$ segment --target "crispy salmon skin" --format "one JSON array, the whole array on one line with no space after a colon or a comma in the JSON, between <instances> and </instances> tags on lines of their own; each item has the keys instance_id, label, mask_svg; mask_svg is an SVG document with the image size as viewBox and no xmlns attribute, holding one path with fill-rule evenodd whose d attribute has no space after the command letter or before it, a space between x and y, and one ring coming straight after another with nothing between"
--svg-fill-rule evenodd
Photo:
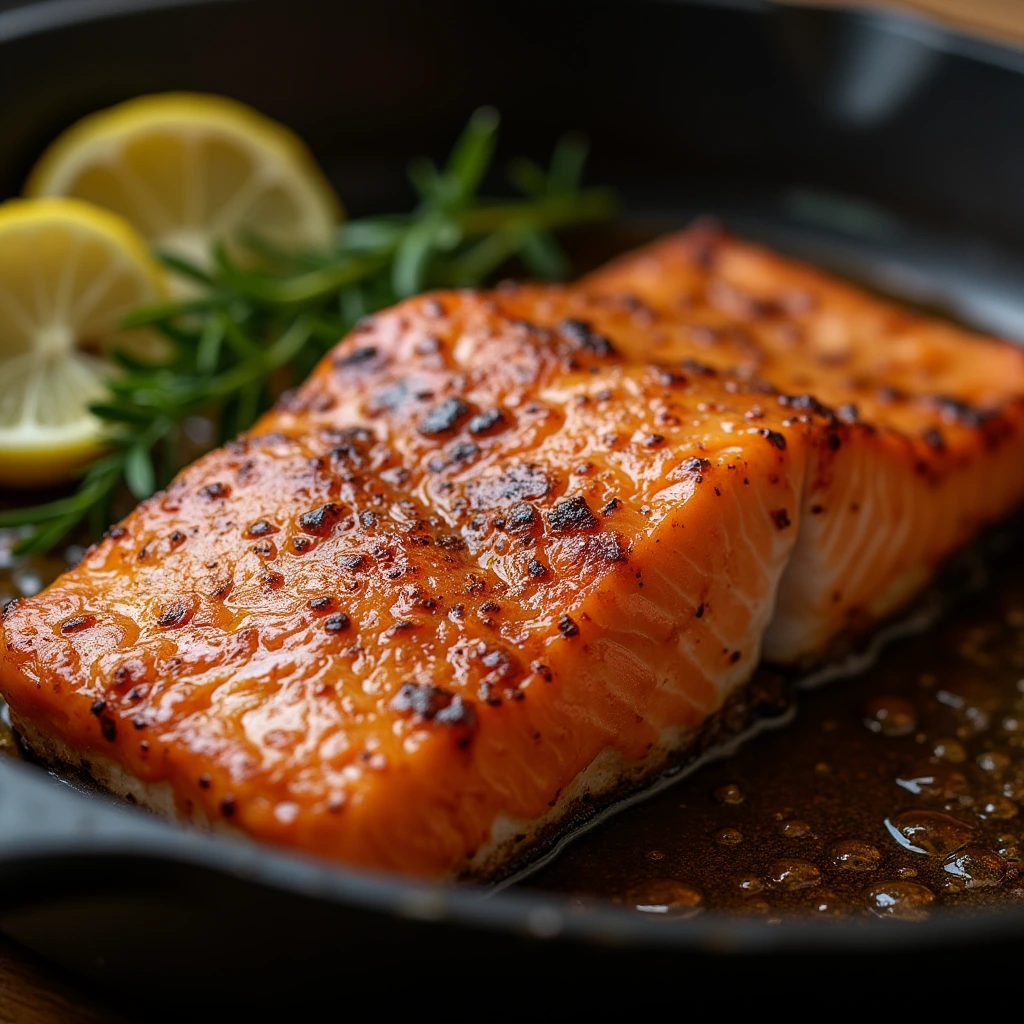
<instances>
[{"instance_id":1,"label":"crispy salmon skin","mask_svg":"<svg viewBox=\"0 0 1024 1024\"><path fill-rule=\"evenodd\" d=\"M706 371L629 364L616 351L634 327L631 309L556 290L524 288L503 295L443 294L408 302L366 324L248 436L197 461L163 493L145 502L48 591L7 609L2 684L20 729L46 753L75 758L148 804L169 787L179 815L234 824L253 836L357 864L427 876L492 875L529 847L544 827L634 778L662 769L750 677L799 528L801 492L813 430L776 403L754 421L745 417L764 389Z\"/></svg>"},{"instance_id":2,"label":"crispy salmon skin","mask_svg":"<svg viewBox=\"0 0 1024 1024\"><path fill-rule=\"evenodd\" d=\"M800 538L780 588L779 605L764 641L767 658L781 663L816 664L903 606L932 579L943 562L982 528L1013 510L1024 497L1024 350L910 310L706 224L665 238L616 260L583 280L581 287L616 304L633 303L638 319L648 318L651 329L624 337L630 359L671 363L690 358L770 384L796 417L823 406L849 426L848 442L822 463L809 463Z\"/></svg>"}]
</instances>

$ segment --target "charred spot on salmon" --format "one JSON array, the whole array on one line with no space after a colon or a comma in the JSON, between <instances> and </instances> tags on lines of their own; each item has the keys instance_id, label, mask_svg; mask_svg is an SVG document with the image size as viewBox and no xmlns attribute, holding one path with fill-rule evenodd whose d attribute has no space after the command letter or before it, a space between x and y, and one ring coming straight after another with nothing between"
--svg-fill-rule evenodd
<instances>
[{"instance_id":1,"label":"charred spot on salmon","mask_svg":"<svg viewBox=\"0 0 1024 1024\"><path fill-rule=\"evenodd\" d=\"M689 457L684 459L673 476L680 475L690 476L694 477L697 484L703 483L703 474L712 468L710 461L704 458L696 457Z\"/></svg>"},{"instance_id":2,"label":"charred spot on salmon","mask_svg":"<svg viewBox=\"0 0 1024 1024\"><path fill-rule=\"evenodd\" d=\"M573 318L568 318L561 321L558 325L560 333L581 348L601 357L607 357L615 354L615 350L609 338L602 334L595 332L589 322Z\"/></svg>"},{"instance_id":3,"label":"charred spot on salmon","mask_svg":"<svg viewBox=\"0 0 1024 1024\"><path fill-rule=\"evenodd\" d=\"M778 395L778 403L784 407L791 408L800 412L808 412L827 417L831 417L832 411L814 396L809 394L793 395Z\"/></svg>"},{"instance_id":4,"label":"charred spot on salmon","mask_svg":"<svg viewBox=\"0 0 1024 1024\"><path fill-rule=\"evenodd\" d=\"M103 699L95 699L90 707L90 713L98 717L106 710L107 702Z\"/></svg>"},{"instance_id":5,"label":"charred spot on salmon","mask_svg":"<svg viewBox=\"0 0 1024 1024\"><path fill-rule=\"evenodd\" d=\"M376 513L370 510L364 510L359 515L359 520L361 524L365 529L369 529L375 525L377 520Z\"/></svg>"},{"instance_id":6,"label":"charred spot on salmon","mask_svg":"<svg viewBox=\"0 0 1024 1024\"><path fill-rule=\"evenodd\" d=\"M828 446L830 450L835 451L841 447L841 439L838 433L833 431L828 433L827 438Z\"/></svg>"},{"instance_id":7,"label":"charred spot on salmon","mask_svg":"<svg viewBox=\"0 0 1024 1024\"><path fill-rule=\"evenodd\" d=\"M350 619L345 613L337 612L329 615L325 621L325 629L329 632L341 632L347 630L350 625Z\"/></svg>"},{"instance_id":8,"label":"charred spot on salmon","mask_svg":"<svg viewBox=\"0 0 1024 1024\"><path fill-rule=\"evenodd\" d=\"M564 531L589 529L597 525L598 520L582 496L577 495L559 502L548 514L548 520L553 530L560 532Z\"/></svg>"},{"instance_id":9,"label":"charred spot on salmon","mask_svg":"<svg viewBox=\"0 0 1024 1024\"><path fill-rule=\"evenodd\" d=\"M366 559L363 554L354 554L340 557L338 561L339 566L344 569L353 570L360 568L365 564Z\"/></svg>"},{"instance_id":10,"label":"charred spot on salmon","mask_svg":"<svg viewBox=\"0 0 1024 1024\"><path fill-rule=\"evenodd\" d=\"M70 634L84 630L95 624L95 617L89 614L81 614L68 618L61 623L60 630L62 634Z\"/></svg>"},{"instance_id":11,"label":"charred spot on salmon","mask_svg":"<svg viewBox=\"0 0 1024 1024\"><path fill-rule=\"evenodd\" d=\"M502 410L493 408L473 415L468 422L467 429L471 434L476 435L484 434L506 425L506 417Z\"/></svg>"},{"instance_id":12,"label":"charred spot on salmon","mask_svg":"<svg viewBox=\"0 0 1024 1024\"><path fill-rule=\"evenodd\" d=\"M618 508L621 503L619 499L613 496L600 510L603 515L608 515L617 508Z\"/></svg>"},{"instance_id":13,"label":"charred spot on salmon","mask_svg":"<svg viewBox=\"0 0 1024 1024\"><path fill-rule=\"evenodd\" d=\"M300 528L307 533L314 535L322 535L328 532L338 520L341 514L340 508L334 502L329 502L301 515L298 520Z\"/></svg>"},{"instance_id":14,"label":"charred spot on salmon","mask_svg":"<svg viewBox=\"0 0 1024 1024\"><path fill-rule=\"evenodd\" d=\"M481 478L469 481L466 485L465 492L474 510L485 510L505 507L510 503L542 498L548 494L551 488L551 482L542 468L532 463L520 463L507 468L498 476Z\"/></svg>"},{"instance_id":15,"label":"charred spot on salmon","mask_svg":"<svg viewBox=\"0 0 1024 1024\"><path fill-rule=\"evenodd\" d=\"M434 685L405 682L390 702L391 709L399 713L411 713L421 719L449 725L472 725L476 721L475 711L471 705L464 701L461 696Z\"/></svg>"},{"instance_id":16,"label":"charred spot on salmon","mask_svg":"<svg viewBox=\"0 0 1024 1024\"><path fill-rule=\"evenodd\" d=\"M333 598L329 596L322 596L312 599L308 602L308 606L311 610L319 612L325 611L331 608L333 604Z\"/></svg>"},{"instance_id":17,"label":"charred spot on salmon","mask_svg":"<svg viewBox=\"0 0 1024 1024\"><path fill-rule=\"evenodd\" d=\"M578 635L579 631L579 627L569 614L564 613L559 617L558 624L559 630L564 637L569 638Z\"/></svg>"},{"instance_id":18,"label":"charred spot on salmon","mask_svg":"<svg viewBox=\"0 0 1024 1024\"><path fill-rule=\"evenodd\" d=\"M776 431L765 428L758 432L764 437L775 447L780 450L786 449L786 439L784 435Z\"/></svg>"},{"instance_id":19,"label":"charred spot on salmon","mask_svg":"<svg viewBox=\"0 0 1024 1024\"><path fill-rule=\"evenodd\" d=\"M548 571L547 566L535 559L531 559L528 565L528 569L530 574L535 577L539 577L545 575Z\"/></svg>"},{"instance_id":20,"label":"charred spot on salmon","mask_svg":"<svg viewBox=\"0 0 1024 1024\"><path fill-rule=\"evenodd\" d=\"M657 379L660 384L666 387L675 387L684 385L688 382L686 376L682 374L666 368L662 368L657 371Z\"/></svg>"},{"instance_id":21,"label":"charred spot on salmon","mask_svg":"<svg viewBox=\"0 0 1024 1024\"><path fill-rule=\"evenodd\" d=\"M950 396L935 396L933 401L943 419L949 424L958 424L968 427L976 427L981 425L985 418L985 413L973 407L966 402Z\"/></svg>"},{"instance_id":22,"label":"charred spot on salmon","mask_svg":"<svg viewBox=\"0 0 1024 1024\"><path fill-rule=\"evenodd\" d=\"M280 573L272 571L267 571L260 576L260 581L263 588L269 590L274 590L280 588L285 582L284 576Z\"/></svg>"},{"instance_id":23,"label":"charred spot on salmon","mask_svg":"<svg viewBox=\"0 0 1024 1024\"><path fill-rule=\"evenodd\" d=\"M230 486L220 482L214 482L201 488L200 493L201 496L208 499L225 499L230 497L231 490Z\"/></svg>"},{"instance_id":24,"label":"charred spot on salmon","mask_svg":"<svg viewBox=\"0 0 1024 1024\"><path fill-rule=\"evenodd\" d=\"M113 540L117 540L125 536L127 533L126 529L120 526L113 526L105 532L104 537Z\"/></svg>"},{"instance_id":25,"label":"charred spot on salmon","mask_svg":"<svg viewBox=\"0 0 1024 1024\"><path fill-rule=\"evenodd\" d=\"M352 367L361 366L370 362L378 356L379 352L376 347L360 347L343 355L339 356L334 359L333 364L336 368L341 369Z\"/></svg>"},{"instance_id":26,"label":"charred spot on salmon","mask_svg":"<svg viewBox=\"0 0 1024 1024\"><path fill-rule=\"evenodd\" d=\"M252 551L259 557L265 559L271 559L276 557L277 551L276 546L271 540L263 540L254 545Z\"/></svg>"},{"instance_id":27,"label":"charred spot on salmon","mask_svg":"<svg viewBox=\"0 0 1024 1024\"><path fill-rule=\"evenodd\" d=\"M191 610L187 604L183 602L177 602L166 608L158 617L158 625L163 628L174 628L185 624L191 616L190 614Z\"/></svg>"},{"instance_id":28,"label":"charred spot on salmon","mask_svg":"<svg viewBox=\"0 0 1024 1024\"><path fill-rule=\"evenodd\" d=\"M535 509L530 505L526 503L520 503L512 507L507 516L507 523L509 527L513 529L530 525L535 520L536 516Z\"/></svg>"},{"instance_id":29,"label":"charred spot on salmon","mask_svg":"<svg viewBox=\"0 0 1024 1024\"><path fill-rule=\"evenodd\" d=\"M449 457L452 463L457 463L469 460L479 453L479 446L471 442L461 442L452 446L449 450Z\"/></svg>"},{"instance_id":30,"label":"charred spot on salmon","mask_svg":"<svg viewBox=\"0 0 1024 1024\"><path fill-rule=\"evenodd\" d=\"M859 416L859 411L857 405L853 403L845 403L837 407L836 412L836 416L843 422L850 424L858 422Z\"/></svg>"},{"instance_id":31,"label":"charred spot on salmon","mask_svg":"<svg viewBox=\"0 0 1024 1024\"><path fill-rule=\"evenodd\" d=\"M790 526L791 522L787 510L783 508L771 511L770 515L777 529L781 530Z\"/></svg>"},{"instance_id":32,"label":"charred spot on salmon","mask_svg":"<svg viewBox=\"0 0 1024 1024\"><path fill-rule=\"evenodd\" d=\"M603 555L608 561L617 562L625 561L627 557L628 545L619 534L606 534L599 537L600 549Z\"/></svg>"},{"instance_id":33,"label":"charred spot on salmon","mask_svg":"<svg viewBox=\"0 0 1024 1024\"><path fill-rule=\"evenodd\" d=\"M943 436L941 432L938 428L930 428L923 433L923 440L933 449L937 451L941 451L945 449L945 444Z\"/></svg>"},{"instance_id":34,"label":"charred spot on salmon","mask_svg":"<svg viewBox=\"0 0 1024 1024\"><path fill-rule=\"evenodd\" d=\"M714 367L700 362L689 357L682 360L680 364L683 369L689 371L691 374L708 377L716 376L717 372Z\"/></svg>"},{"instance_id":35,"label":"charred spot on salmon","mask_svg":"<svg viewBox=\"0 0 1024 1024\"><path fill-rule=\"evenodd\" d=\"M379 410L396 411L405 400L408 394L408 383L401 381L384 389L373 397L372 402L371 414Z\"/></svg>"},{"instance_id":36,"label":"charred spot on salmon","mask_svg":"<svg viewBox=\"0 0 1024 1024\"><path fill-rule=\"evenodd\" d=\"M466 546L466 542L461 536L455 535L444 535L437 537L434 541L435 545L449 551L455 551L464 550Z\"/></svg>"},{"instance_id":37,"label":"charred spot on salmon","mask_svg":"<svg viewBox=\"0 0 1024 1024\"><path fill-rule=\"evenodd\" d=\"M237 807L236 799L230 794L223 798L220 805L220 809L223 816L227 817L231 817L236 813Z\"/></svg>"},{"instance_id":38,"label":"charred spot on salmon","mask_svg":"<svg viewBox=\"0 0 1024 1024\"><path fill-rule=\"evenodd\" d=\"M662 434L652 433L644 437L643 442L644 447L651 448L658 447L665 442L665 438Z\"/></svg>"},{"instance_id":39,"label":"charred spot on salmon","mask_svg":"<svg viewBox=\"0 0 1024 1024\"><path fill-rule=\"evenodd\" d=\"M466 403L461 399L456 397L449 397L429 411L418 425L419 432L425 435L436 435L453 431L461 419L468 415L470 410Z\"/></svg>"},{"instance_id":40,"label":"charred spot on salmon","mask_svg":"<svg viewBox=\"0 0 1024 1024\"><path fill-rule=\"evenodd\" d=\"M172 548L175 548L181 545L186 539L185 534L178 529L171 534L170 541Z\"/></svg>"},{"instance_id":41,"label":"charred spot on salmon","mask_svg":"<svg viewBox=\"0 0 1024 1024\"><path fill-rule=\"evenodd\" d=\"M203 789L209 789L212 783L212 779L209 773L202 773L198 779L198 785Z\"/></svg>"},{"instance_id":42,"label":"charred spot on salmon","mask_svg":"<svg viewBox=\"0 0 1024 1024\"><path fill-rule=\"evenodd\" d=\"M103 738L109 742L114 742L116 739L117 728L114 719L105 716L100 719L101 731Z\"/></svg>"}]
</instances>

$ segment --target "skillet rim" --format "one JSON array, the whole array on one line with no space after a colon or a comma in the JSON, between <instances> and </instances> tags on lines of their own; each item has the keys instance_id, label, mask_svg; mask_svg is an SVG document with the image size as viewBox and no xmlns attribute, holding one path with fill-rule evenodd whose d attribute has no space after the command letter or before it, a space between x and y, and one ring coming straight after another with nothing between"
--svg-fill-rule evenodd
<instances>
[{"instance_id":1,"label":"skillet rim","mask_svg":"<svg viewBox=\"0 0 1024 1024\"><path fill-rule=\"evenodd\" d=\"M15 875L41 863L136 858L153 863L169 861L214 872L281 892L318 899L403 920L441 922L486 933L513 933L543 940L670 951L734 954L771 954L801 951L819 955L933 949L963 943L968 930L971 944L1024 938L1024 907L965 911L940 907L928 921L907 928L879 918L824 920L805 917L779 925L748 917L706 913L689 919L653 919L603 901L579 914L567 909L567 899L524 889L496 891L473 885L450 886L416 882L376 872L355 869L239 839L192 830L152 818L101 795L86 795L62 784L39 767L0 758L0 877ZM129 18L178 9L247 3L251 0L38 0L0 11L0 46L110 19ZM1024 51L945 26L912 13L813 5L801 9L876 24L939 51L1024 73ZM782 8L772 0L652 0L656 2L735 9L765 16ZM39 824L40 810L43 823L38 835L13 832L7 826L11 820ZM0 888L0 914L12 898ZM59 822L47 832L46 817L56 814Z\"/></svg>"}]
</instances>

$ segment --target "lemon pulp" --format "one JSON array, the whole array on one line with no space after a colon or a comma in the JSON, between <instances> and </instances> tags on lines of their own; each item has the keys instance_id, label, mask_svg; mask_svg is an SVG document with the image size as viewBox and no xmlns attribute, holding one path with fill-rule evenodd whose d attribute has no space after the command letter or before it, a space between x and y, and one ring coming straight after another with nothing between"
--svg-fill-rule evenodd
<instances>
[{"instance_id":1,"label":"lemon pulp","mask_svg":"<svg viewBox=\"0 0 1024 1024\"><path fill-rule=\"evenodd\" d=\"M103 425L87 408L107 394L107 379L114 369L107 355L118 345L145 347L143 338L119 331L118 322L127 311L164 295L163 274L132 227L115 215L71 199L13 200L0 206L0 486L28 487L60 482L103 449Z\"/></svg>"}]
</instances>

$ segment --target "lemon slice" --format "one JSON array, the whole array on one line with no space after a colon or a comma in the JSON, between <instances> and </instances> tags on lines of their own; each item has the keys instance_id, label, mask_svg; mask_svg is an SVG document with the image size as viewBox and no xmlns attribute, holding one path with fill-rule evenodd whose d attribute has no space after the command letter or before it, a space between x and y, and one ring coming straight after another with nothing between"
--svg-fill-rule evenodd
<instances>
[{"instance_id":1,"label":"lemon slice","mask_svg":"<svg viewBox=\"0 0 1024 1024\"><path fill-rule=\"evenodd\" d=\"M337 197L303 142L291 130L237 101L207 94L169 93L138 98L84 118L61 135L44 154L27 180L26 195L72 195L120 213L157 247L208 267L213 241L232 241L247 230L286 250L328 247L342 214Z\"/></svg>"},{"instance_id":2,"label":"lemon slice","mask_svg":"<svg viewBox=\"0 0 1024 1024\"><path fill-rule=\"evenodd\" d=\"M86 407L106 394L105 382L115 368L106 357L112 346L142 347L143 336L118 332L117 325L123 313L161 298L165 293L161 268L150 256L145 242L123 218L73 199L12 200L0 205L0 486L37 486L61 482L103 448L103 425Z\"/></svg>"}]
</instances>

